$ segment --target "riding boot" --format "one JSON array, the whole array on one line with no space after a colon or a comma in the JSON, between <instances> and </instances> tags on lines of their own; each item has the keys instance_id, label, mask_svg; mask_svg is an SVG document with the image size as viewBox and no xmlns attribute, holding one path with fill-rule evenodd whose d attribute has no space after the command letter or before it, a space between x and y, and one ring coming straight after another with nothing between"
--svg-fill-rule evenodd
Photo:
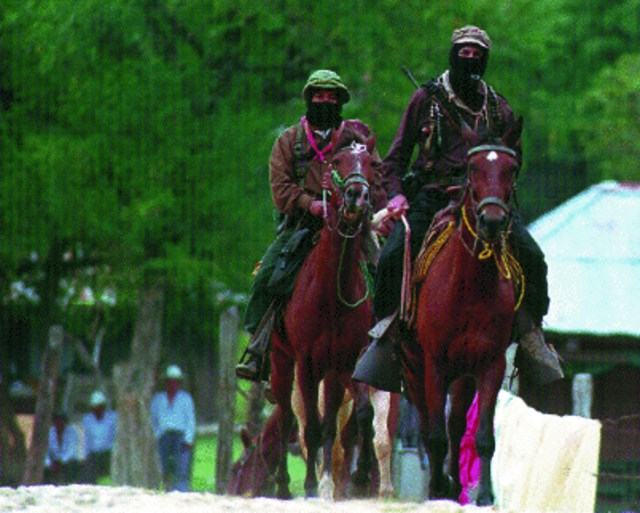
<instances>
[{"instance_id":1,"label":"riding boot","mask_svg":"<svg viewBox=\"0 0 640 513\"><path fill-rule=\"evenodd\" d=\"M270 348L275 315L275 303L273 303L268 310L255 333L252 337L239 362L236 366L235 371L238 378L257 382L269 380L270 364L268 356Z\"/></svg>"},{"instance_id":2,"label":"riding boot","mask_svg":"<svg viewBox=\"0 0 640 513\"><path fill-rule=\"evenodd\" d=\"M398 341L398 311L382 320L368 333L374 339L358 360L352 376L354 380L368 384L377 389L393 392L401 392L402 388L401 371L401 364L398 358L395 345Z\"/></svg>"},{"instance_id":3,"label":"riding boot","mask_svg":"<svg viewBox=\"0 0 640 513\"><path fill-rule=\"evenodd\" d=\"M561 358L552 345L546 343L541 327L534 322L528 310L522 306L516 316L517 341L519 342L516 350L515 363L522 375L539 385L544 385L563 378L564 374L561 365Z\"/></svg>"}]
</instances>

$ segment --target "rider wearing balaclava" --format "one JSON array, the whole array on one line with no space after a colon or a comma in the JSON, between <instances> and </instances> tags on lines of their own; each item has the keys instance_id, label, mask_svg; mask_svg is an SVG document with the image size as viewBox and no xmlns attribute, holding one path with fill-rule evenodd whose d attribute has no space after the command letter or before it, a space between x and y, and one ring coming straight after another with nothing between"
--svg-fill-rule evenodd
<instances>
[{"instance_id":1,"label":"rider wearing balaclava","mask_svg":"<svg viewBox=\"0 0 640 513\"><path fill-rule=\"evenodd\" d=\"M449 78L452 87L457 95L471 110L476 111L480 110L485 99L480 89L480 83L487 67L491 42L486 32L476 27L469 26L454 31L452 38L452 45L449 56L450 72Z\"/></svg>"},{"instance_id":2,"label":"rider wearing balaclava","mask_svg":"<svg viewBox=\"0 0 640 513\"><path fill-rule=\"evenodd\" d=\"M307 108L306 119L312 126L321 130L327 130L331 128L338 128L342 122L342 106L350 100L350 93L338 75L334 72L330 70L319 70L311 74L303 90L303 95ZM315 97L318 91L331 91L335 93L337 101L328 101L327 97L321 98Z\"/></svg>"}]
</instances>

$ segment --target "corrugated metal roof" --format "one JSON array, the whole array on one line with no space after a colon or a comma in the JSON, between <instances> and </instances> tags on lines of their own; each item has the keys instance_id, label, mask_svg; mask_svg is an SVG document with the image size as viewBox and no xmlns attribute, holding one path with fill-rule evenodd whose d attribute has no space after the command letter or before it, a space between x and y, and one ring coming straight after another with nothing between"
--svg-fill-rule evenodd
<instances>
[{"instance_id":1,"label":"corrugated metal roof","mask_svg":"<svg viewBox=\"0 0 640 513\"><path fill-rule=\"evenodd\" d=\"M549 294L551 299L550 310L544 320L544 330L579 333L640 335L640 184L607 181L593 186L537 220L528 229L544 251L548 266Z\"/></svg>"}]
</instances>

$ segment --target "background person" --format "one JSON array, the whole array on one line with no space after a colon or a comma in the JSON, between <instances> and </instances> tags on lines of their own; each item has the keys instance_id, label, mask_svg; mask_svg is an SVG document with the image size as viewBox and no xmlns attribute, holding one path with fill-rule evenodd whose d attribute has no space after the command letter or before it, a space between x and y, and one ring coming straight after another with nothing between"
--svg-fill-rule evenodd
<instances>
[{"instance_id":1,"label":"background person","mask_svg":"<svg viewBox=\"0 0 640 513\"><path fill-rule=\"evenodd\" d=\"M164 483L166 492L174 490L184 492L188 491L189 487L192 451L196 428L194 403L190 394L180 388L183 377L181 369L176 365L172 365L167 368L165 375L165 390L154 394L151 405L151 416L154 433L158 443Z\"/></svg>"},{"instance_id":2,"label":"background person","mask_svg":"<svg viewBox=\"0 0 640 513\"><path fill-rule=\"evenodd\" d=\"M45 460L44 481L47 484L65 485L77 482L81 465L79 457L80 445L80 438L77 429L73 424L69 423L67 414L62 411L58 410L53 413L52 424L49 431L48 447Z\"/></svg>"},{"instance_id":3,"label":"background person","mask_svg":"<svg viewBox=\"0 0 640 513\"><path fill-rule=\"evenodd\" d=\"M107 399L104 393L100 390L93 392L90 401L91 411L83 417L84 443L85 459L82 482L89 484L96 484L99 477L104 477L110 475L111 455L117 429L117 413L107 408Z\"/></svg>"}]
</instances>

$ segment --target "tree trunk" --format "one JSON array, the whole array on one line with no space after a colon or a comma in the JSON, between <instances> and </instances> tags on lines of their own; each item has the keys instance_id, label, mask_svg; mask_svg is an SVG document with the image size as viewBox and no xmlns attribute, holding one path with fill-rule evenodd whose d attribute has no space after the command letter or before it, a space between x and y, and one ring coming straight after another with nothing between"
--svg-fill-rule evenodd
<instances>
[{"instance_id":1,"label":"tree trunk","mask_svg":"<svg viewBox=\"0 0 640 513\"><path fill-rule=\"evenodd\" d=\"M7 380L1 377L8 376L7 367L4 363L0 371L0 446L2 449L0 452L0 486L15 486L19 484L24 476L26 457L26 453L25 438L16 421L15 412L11 403L9 393Z\"/></svg>"},{"instance_id":2,"label":"tree trunk","mask_svg":"<svg viewBox=\"0 0 640 513\"><path fill-rule=\"evenodd\" d=\"M236 391L236 378L234 369L237 358L239 316L237 307L233 306L224 312L221 317L220 326L219 395L220 399L219 406L219 429L216 460L216 493L221 494L225 493L228 484L233 455L234 418Z\"/></svg>"},{"instance_id":3,"label":"tree trunk","mask_svg":"<svg viewBox=\"0 0 640 513\"><path fill-rule=\"evenodd\" d=\"M28 452L25 474L23 480L23 485L34 485L41 484L43 477L44 464L48 447L48 439L52 416L55 405L55 396L61 353L63 344L64 334L62 327L53 325L50 329L39 385L33 434L31 447Z\"/></svg>"},{"instance_id":4,"label":"tree trunk","mask_svg":"<svg viewBox=\"0 0 640 513\"><path fill-rule=\"evenodd\" d=\"M160 274L150 272L145 275L129 361L120 363L114 367L113 376L117 392L117 406L119 426L112 457L111 479L115 485L127 485L151 489L161 489L162 477L157 446L153 433L150 415L150 405L154 389L156 368L160 357L162 320L165 300L165 279Z\"/></svg>"}]
</instances>

